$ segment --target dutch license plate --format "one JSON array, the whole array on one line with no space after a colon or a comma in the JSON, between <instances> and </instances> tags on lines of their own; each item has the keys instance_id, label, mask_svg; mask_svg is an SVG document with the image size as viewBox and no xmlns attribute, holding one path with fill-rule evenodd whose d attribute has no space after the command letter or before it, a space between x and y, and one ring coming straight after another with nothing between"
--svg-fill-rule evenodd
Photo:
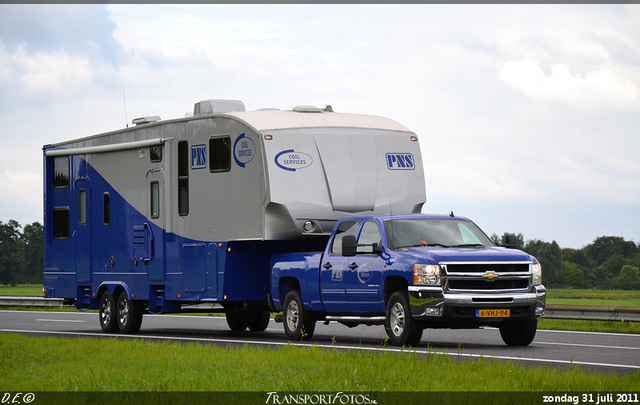
<instances>
[{"instance_id":1,"label":"dutch license plate","mask_svg":"<svg viewBox=\"0 0 640 405\"><path fill-rule=\"evenodd\" d=\"M476 310L476 317L510 317L510 310L508 309L480 309Z\"/></svg>"}]
</instances>

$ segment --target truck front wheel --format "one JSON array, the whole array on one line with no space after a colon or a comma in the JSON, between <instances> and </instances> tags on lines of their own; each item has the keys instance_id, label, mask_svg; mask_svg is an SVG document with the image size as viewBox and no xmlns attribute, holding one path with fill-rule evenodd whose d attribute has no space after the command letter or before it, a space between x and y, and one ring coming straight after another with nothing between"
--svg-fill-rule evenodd
<instances>
[{"instance_id":1,"label":"truck front wheel","mask_svg":"<svg viewBox=\"0 0 640 405\"><path fill-rule=\"evenodd\" d=\"M537 319L513 322L504 322L499 328L501 336L505 344L512 346L528 346L533 340L537 330Z\"/></svg>"},{"instance_id":2,"label":"truck front wheel","mask_svg":"<svg viewBox=\"0 0 640 405\"><path fill-rule=\"evenodd\" d=\"M298 340L311 339L315 329L315 320L304 308L304 307L299 290L292 290L286 295L283 308L284 327L286 335L288 336L290 340Z\"/></svg>"},{"instance_id":3,"label":"truck front wheel","mask_svg":"<svg viewBox=\"0 0 640 405\"><path fill-rule=\"evenodd\" d=\"M385 327L389 339L393 345L400 346L417 346L422 336L423 329L421 325L412 318L407 293L404 291L397 291L391 295L387 305Z\"/></svg>"}]
</instances>

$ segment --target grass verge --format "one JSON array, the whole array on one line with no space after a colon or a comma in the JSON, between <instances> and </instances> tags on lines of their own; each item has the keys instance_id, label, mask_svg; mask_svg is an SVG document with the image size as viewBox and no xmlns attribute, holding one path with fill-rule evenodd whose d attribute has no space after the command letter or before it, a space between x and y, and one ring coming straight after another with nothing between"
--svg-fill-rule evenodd
<instances>
[{"instance_id":1,"label":"grass verge","mask_svg":"<svg viewBox=\"0 0 640 405\"><path fill-rule=\"evenodd\" d=\"M0 334L0 391L220 391L356 391L360 392L401 391L539 391L543 392L572 391L628 392L637 391L639 374L621 375L589 372L579 367L569 366L565 370L549 367L522 367L517 364L486 359L459 361L448 356L435 354L421 355L408 351L402 354L383 352L347 351L289 346L276 349L269 348L237 347L221 348L209 345L110 339L67 339L23 336L12 334Z\"/></svg>"},{"instance_id":2,"label":"grass verge","mask_svg":"<svg viewBox=\"0 0 640 405\"><path fill-rule=\"evenodd\" d=\"M585 290L563 289L547 289L547 304L570 305L606 306L629 307L640 307L640 291L614 290Z\"/></svg>"}]
</instances>

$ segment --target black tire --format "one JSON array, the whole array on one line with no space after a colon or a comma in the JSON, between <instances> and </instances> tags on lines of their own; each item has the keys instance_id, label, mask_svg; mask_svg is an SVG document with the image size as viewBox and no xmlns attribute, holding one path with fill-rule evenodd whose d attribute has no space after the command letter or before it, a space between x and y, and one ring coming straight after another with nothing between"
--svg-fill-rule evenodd
<instances>
[{"instance_id":1,"label":"black tire","mask_svg":"<svg viewBox=\"0 0 640 405\"><path fill-rule=\"evenodd\" d=\"M531 320L506 322L499 327L501 337L506 345L510 346L527 346L532 342L536 334L537 328L537 319Z\"/></svg>"},{"instance_id":2,"label":"black tire","mask_svg":"<svg viewBox=\"0 0 640 405\"><path fill-rule=\"evenodd\" d=\"M246 317L248 327L250 331L257 332L265 331L269 324L270 320L270 311L266 310L262 310L256 309L256 310L249 312Z\"/></svg>"},{"instance_id":3,"label":"black tire","mask_svg":"<svg viewBox=\"0 0 640 405\"><path fill-rule=\"evenodd\" d=\"M412 318L409 303L408 296L405 291L397 291L391 295L387 305L385 324L385 330L392 344L398 346L417 346L421 340L423 329L421 324Z\"/></svg>"},{"instance_id":4,"label":"black tire","mask_svg":"<svg viewBox=\"0 0 640 405\"><path fill-rule=\"evenodd\" d=\"M100 325L104 333L118 333L119 331L117 322L116 317L116 303L114 298L112 294L106 289L101 296L99 306L99 317Z\"/></svg>"},{"instance_id":5,"label":"black tire","mask_svg":"<svg viewBox=\"0 0 640 405\"><path fill-rule=\"evenodd\" d=\"M140 302L135 300L130 300L126 291L122 291L117 302L117 321L118 327L121 333L130 334L137 333L140 329L142 322L143 311L142 310L142 306Z\"/></svg>"},{"instance_id":6,"label":"black tire","mask_svg":"<svg viewBox=\"0 0 640 405\"><path fill-rule=\"evenodd\" d=\"M283 323L286 335L288 336L290 340L308 340L312 338L315 328L316 321L314 317L305 310L299 290L292 290L285 297L283 309Z\"/></svg>"},{"instance_id":7,"label":"black tire","mask_svg":"<svg viewBox=\"0 0 640 405\"><path fill-rule=\"evenodd\" d=\"M246 330L247 326L247 319L244 313L236 311L233 309L226 312L226 317L227 323L230 329L237 332Z\"/></svg>"}]
</instances>

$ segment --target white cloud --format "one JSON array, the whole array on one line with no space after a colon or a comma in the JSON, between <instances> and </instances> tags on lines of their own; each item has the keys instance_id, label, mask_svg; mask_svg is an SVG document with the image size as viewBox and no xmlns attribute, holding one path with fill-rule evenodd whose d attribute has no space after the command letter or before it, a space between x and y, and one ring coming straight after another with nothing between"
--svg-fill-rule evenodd
<instances>
[{"instance_id":1,"label":"white cloud","mask_svg":"<svg viewBox=\"0 0 640 405\"><path fill-rule=\"evenodd\" d=\"M555 64L550 67L550 74L546 74L535 60L508 61L498 76L513 88L524 93L528 97L535 101L542 102L560 102L571 106L579 110L589 112L640 112L640 88L638 84L628 78L616 73L610 69L591 71L584 76L572 73L565 64Z\"/></svg>"},{"instance_id":2,"label":"white cloud","mask_svg":"<svg viewBox=\"0 0 640 405\"><path fill-rule=\"evenodd\" d=\"M35 92L70 93L79 91L87 87L92 82L94 75L87 58L75 56L62 52L49 53L39 52L32 54L27 53L23 48L19 48L17 52L11 56L15 68L22 81L28 90Z\"/></svg>"}]
</instances>

